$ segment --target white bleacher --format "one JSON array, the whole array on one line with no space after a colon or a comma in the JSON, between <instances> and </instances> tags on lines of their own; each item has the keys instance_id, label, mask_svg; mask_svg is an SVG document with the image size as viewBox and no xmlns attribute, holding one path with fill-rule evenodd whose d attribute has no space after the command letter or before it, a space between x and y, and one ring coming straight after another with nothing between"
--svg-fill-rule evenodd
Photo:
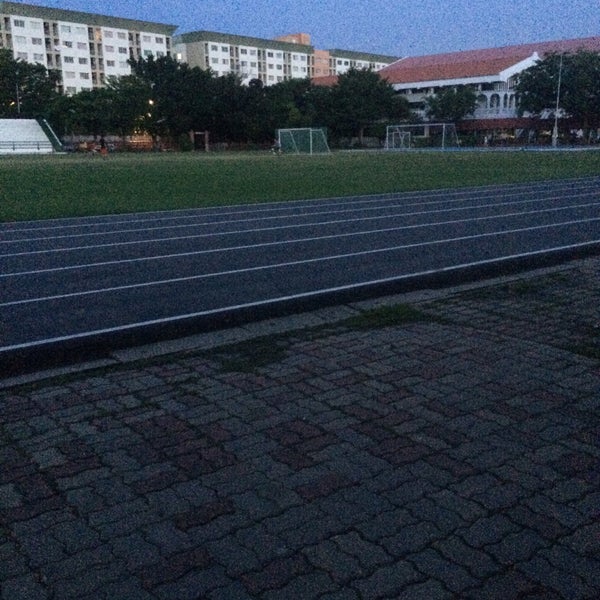
<instances>
[{"instance_id":1,"label":"white bleacher","mask_svg":"<svg viewBox=\"0 0 600 600\"><path fill-rule=\"evenodd\" d=\"M53 152L53 146L39 123L33 119L0 119L0 154L28 154L49 153Z\"/></svg>"}]
</instances>

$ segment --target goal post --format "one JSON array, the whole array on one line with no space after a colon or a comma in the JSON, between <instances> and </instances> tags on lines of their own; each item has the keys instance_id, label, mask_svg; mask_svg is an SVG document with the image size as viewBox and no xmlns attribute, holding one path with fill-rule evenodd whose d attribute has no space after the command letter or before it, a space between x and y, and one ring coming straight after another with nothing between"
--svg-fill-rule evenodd
<instances>
[{"instance_id":1,"label":"goal post","mask_svg":"<svg viewBox=\"0 0 600 600\"><path fill-rule=\"evenodd\" d=\"M390 125L386 126L386 133L385 150L405 150L423 148L442 149L457 148L460 146L455 123L421 123L419 124L412 124Z\"/></svg>"},{"instance_id":2,"label":"goal post","mask_svg":"<svg viewBox=\"0 0 600 600\"><path fill-rule=\"evenodd\" d=\"M330 152L325 132L323 128L296 128L294 129L279 129L277 132L277 137L281 151L285 153L302 154L321 154Z\"/></svg>"}]
</instances>

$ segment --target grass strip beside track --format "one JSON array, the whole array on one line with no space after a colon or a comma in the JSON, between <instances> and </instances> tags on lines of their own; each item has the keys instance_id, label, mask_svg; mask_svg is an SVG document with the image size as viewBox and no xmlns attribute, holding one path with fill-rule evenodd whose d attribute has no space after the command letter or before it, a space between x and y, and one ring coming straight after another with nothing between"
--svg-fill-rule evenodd
<instances>
[{"instance_id":1,"label":"grass strip beside track","mask_svg":"<svg viewBox=\"0 0 600 600\"><path fill-rule=\"evenodd\" d=\"M269 154L118 154L104 158L97 155L65 155L0 157L0 222L77 216L124 213L343 196L542 180L596 175L600 174L600 152L517 152L474 152L338 153L320 156L273 156Z\"/></svg>"}]
</instances>

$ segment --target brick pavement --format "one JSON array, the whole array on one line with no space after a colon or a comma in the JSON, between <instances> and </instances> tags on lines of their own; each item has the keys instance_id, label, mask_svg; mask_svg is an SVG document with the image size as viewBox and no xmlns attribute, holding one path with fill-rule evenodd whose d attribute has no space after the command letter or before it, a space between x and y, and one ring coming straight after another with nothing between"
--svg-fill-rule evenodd
<instances>
[{"instance_id":1,"label":"brick pavement","mask_svg":"<svg viewBox=\"0 0 600 600\"><path fill-rule=\"evenodd\" d=\"M600 574L600 259L590 258L538 273L461 289L395 298L386 302L407 302L420 313L386 327L364 327L360 319L295 330L222 348L193 350L0 390L0 599L287 599L302 598L511 599L598 598ZM378 301L346 308L349 314L382 304Z\"/></svg>"}]
</instances>

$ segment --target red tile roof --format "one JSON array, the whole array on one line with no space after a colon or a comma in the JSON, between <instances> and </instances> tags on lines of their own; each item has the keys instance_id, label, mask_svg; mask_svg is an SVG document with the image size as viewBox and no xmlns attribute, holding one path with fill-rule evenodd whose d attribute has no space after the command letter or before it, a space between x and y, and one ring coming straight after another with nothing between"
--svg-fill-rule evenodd
<instances>
[{"instance_id":1,"label":"red tile roof","mask_svg":"<svg viewBox=\"0 0 600 600\"><path fill-rule=\"evenodd\" d=\"M313 85L321 86L326 87L333 87L337 83L338 79L338 75L329 75L325 76L313 77L311 81Z\"/></svg>"},{"instance_id":2,"label":"red tile roof","mask_svg":"<svg viewBox=\"0 0 600 600\"><path fill-rule=\"evenodd\" d=\"M575 52L580 49L600 52L600 37L591 37L568 40L535 43L497 48L456 52L416 57L408 57L400 60L380 70L379 74L393 84L398 83L410 83L479 77L498 74L502 71L531 56L536 52L540 57L553 52Z\"/></svg>"}]
</instances>

